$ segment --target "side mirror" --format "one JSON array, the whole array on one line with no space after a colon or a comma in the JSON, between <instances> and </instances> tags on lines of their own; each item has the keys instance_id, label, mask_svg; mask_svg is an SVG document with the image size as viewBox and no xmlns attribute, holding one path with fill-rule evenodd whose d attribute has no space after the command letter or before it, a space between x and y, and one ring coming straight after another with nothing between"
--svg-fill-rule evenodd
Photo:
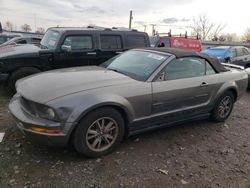
<instances>
[{"instance_id":1,"label":"side mirror","mask_svg":"<svg viewBox=\"0 0 250 188\"><path fill-rule=\"evenodd\" d=\"M67 52L71 52L72 48L71 50L71 46L66 45L62 45L61 48L62 51Z\"/></svg>"},{"instance_id":2,"label":"side mirror","mask_svg":"<svg viewBox=\"0 0 250 188\"><path fill-rule=\"evenodd\" d=\"M225 62L230 62L231 60L231 58L229 56L224 58Z\"/></svg>"}]
</instances>

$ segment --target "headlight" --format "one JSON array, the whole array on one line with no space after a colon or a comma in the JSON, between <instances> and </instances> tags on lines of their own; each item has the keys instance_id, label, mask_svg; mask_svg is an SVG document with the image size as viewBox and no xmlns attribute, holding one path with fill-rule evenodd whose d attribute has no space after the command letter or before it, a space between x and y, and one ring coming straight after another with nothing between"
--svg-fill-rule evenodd
<instances>
[{"instance_id":1,"label":"headlight","mask_svg":"<svg viewBox=\"0 0 250 188\"><path fill-rule=\"evenodd\" d=\"M48 106L41 104L28 100L21 96L20 101L24 110L33 115L37 117L38 117L50 120L57 121L58 121L58 117L54 109Z\"/></svg>"},{"instance_id":2,"label":"headlight","mask_svg":"<svg viewBox=\"0 0 250 188\"><path fill-rule=\"evenodd\" d=\"M56 120L57 118L56 119L56 114L54 110L51 108L44 105L38 104L36 104L36 115L40 117L41 118L52 120Z\"/></svg>"}]
</instances>

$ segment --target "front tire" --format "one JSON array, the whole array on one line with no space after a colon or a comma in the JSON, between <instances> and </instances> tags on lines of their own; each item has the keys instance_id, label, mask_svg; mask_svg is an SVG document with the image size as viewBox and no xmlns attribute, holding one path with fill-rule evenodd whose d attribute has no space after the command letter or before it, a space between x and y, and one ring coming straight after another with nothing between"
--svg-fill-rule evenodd
<instances>
[{"instance_id":1,"label":"front tire","mask_svg":"<svg viewBox=\"0 0 250 188\"><path fill-rule=\"evenodd\" d=\"M119 144L122 140L124 135L124 119L118 111L110 107L106 107L95 110L91 112L85 117L81 120L74 133L73 138L73 144L76 150L80 153L86 156L91 157L97 157L105 155L109 153L115 149Z\"/></svg>"},{"instance_id":2,"label":"front tire","mask_svg":"<svg viewBox=\"0 0 250 188\"><path fill-rule=\"evenodd\" d=\"M212 119L218 122L222 122L224 121L228 118L232 111L234 105L235 99L233 93L229 91L227 91L218 99L216 104L212 112Z\"/></svg>"}]
</instances>

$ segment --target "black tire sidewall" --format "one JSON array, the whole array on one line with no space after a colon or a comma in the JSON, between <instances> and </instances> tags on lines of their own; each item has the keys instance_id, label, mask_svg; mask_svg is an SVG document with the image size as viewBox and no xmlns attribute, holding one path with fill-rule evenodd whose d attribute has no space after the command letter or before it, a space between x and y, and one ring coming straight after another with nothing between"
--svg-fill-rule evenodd
<instances>
[{"instance_id":1,"label":"black tire sidewall","mask_svg":"<svg viewBox=\"0 0 250 188\"><path fill-rule=\"evenodd\" d=\"M224 93L219 97L219 98L216 103L214 108L212 112L212 119L218 122L224 122L230 115L233 109L235 100L233 93L229 91L228 91ZM222 118L219 115L219 106L223 98L227 97L225 96L229 96L232 100L232 103L231 108L229 113L226 117Z\"/></svg>"},{"instance_id":2,"label":"black tire sidewall","mask_svg":"<svg viewBox=\"0 0 250 188\"><path fill-rule=\"evenodd\" d=\"M109 107L105 107L93 111L86 115L80 122L76 128L74 132L73 139L73 143L76 150L80 153L88 157L99 157L107 154L114 150L119 144L122 140L124 136L125 127L124 122L124 120L122 116L118 111L113 108ZM89 127L92 123L102 117L109 117L113 119L117 122L118 126L118 133L117 138L113 145L111 147L104 151L100 152L93 151L87 146L86 139L86 134Z\"/></svg>"}]
</instances>

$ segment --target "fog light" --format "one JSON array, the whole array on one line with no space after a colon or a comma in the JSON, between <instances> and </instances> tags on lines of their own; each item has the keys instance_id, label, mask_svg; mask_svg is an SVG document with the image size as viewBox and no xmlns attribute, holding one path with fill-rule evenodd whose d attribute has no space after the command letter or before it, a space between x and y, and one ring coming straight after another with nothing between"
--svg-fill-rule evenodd
<instances>
[{"instance_id":1,"label":"fog light","mask_svg":"<svg viewBox=\"0 0 250 188\"><path fill-rule=\"evenodd\" d=\"M37 132L51 134L58 134L62 133L62 130L50 129L39 128L35 127L31 127L31 130Z\"/></svg>"}]
</instances>

